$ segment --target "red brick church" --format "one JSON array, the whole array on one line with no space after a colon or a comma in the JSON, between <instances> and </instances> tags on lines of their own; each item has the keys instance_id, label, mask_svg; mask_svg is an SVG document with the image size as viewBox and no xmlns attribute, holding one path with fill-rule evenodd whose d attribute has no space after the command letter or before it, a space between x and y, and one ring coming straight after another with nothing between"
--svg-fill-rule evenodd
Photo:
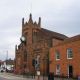
<instances>
[{"instance_id":1,"label":"red brick church","mask_svg":"<svg viewBox=\"0 0 80 80\"><path fill-rule=\"evenodd\" d=\"M59 42L65 41L63 40L67 38L68 38L68 37L62 34L52 31L45 29L41 27L41 19L39 16L39 20L37 24L36 20L34 23L32 19L32 15L30 13L29 20L25 22L23 17L22 22L22 34L20 39L21 41L22 42L18 45L16 45L15 50L15 73L17 74L32 73L30 74L35 73L36 75L36 71L40 71L41 74L47 74L49 71L49 50L51 47Z\"/></svg>"}]
</instances>

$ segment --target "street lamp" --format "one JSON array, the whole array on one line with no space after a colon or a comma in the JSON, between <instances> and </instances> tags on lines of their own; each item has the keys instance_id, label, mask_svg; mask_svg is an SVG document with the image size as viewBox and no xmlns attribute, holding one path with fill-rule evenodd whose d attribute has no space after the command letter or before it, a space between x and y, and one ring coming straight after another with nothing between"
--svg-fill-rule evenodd
<instances>
[{"instance_id":1,"label":"street lamp","mask_svg":"<svg viewBox=\"0 0 80 80\"><path fill-rule=\"evenodd\" d=\"M47 75L49 77L49 63L50 65L49 56L49 51L43 59L44 64L45 66L44 65L44 69L45 77ZM44 74L43 76L43 80L44 80ZM45 65L45 63L46 63L46 64ZM48 78L48 79L49 79L49 78Z\"/></svg>"},{"instance_id":2,"label":"street lamp","mask_svg":"<svg viewBox=\"0 0 80 80\"><path fill-rule=\"evenodd\" d=\"M21 41L25 41L26 40L24 36L23 35L20 39Z\"/></svg>"},{"instance_id":3,"label":"street lamp","mask_svg":"<svg viewBox=\"0 0 80 80\"><path fill-rule=\"evenodd\" d=\"M45 72L46 74L45 70L46 66L45 68L46 64L45 66L46 61L45 57L42 59L43 63L43 80L44 80Z\"/></svg>"}]
</instances>

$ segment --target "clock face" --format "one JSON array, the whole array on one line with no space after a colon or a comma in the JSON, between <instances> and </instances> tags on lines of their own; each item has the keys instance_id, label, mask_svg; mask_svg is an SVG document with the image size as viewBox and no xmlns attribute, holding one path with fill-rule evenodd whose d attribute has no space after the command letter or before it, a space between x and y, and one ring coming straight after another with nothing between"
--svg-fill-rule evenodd
<instances>
[{"instance_id":1,"label":"clock face","mask_svg":"<svg viewBox=\"0 0 80 80\"><path fill-rule=\"evenodd\" d=\"M25 41L25 37L23 35L21 38L22 41Z\"/></svg>"}]
</instances>

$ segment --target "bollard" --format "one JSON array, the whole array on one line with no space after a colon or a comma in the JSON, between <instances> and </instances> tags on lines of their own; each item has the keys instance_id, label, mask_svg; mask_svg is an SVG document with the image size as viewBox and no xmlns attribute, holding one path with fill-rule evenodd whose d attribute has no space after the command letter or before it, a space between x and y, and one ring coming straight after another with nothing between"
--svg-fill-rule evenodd
<instances>
[{"instance_id":1,"label":"bollard","mask_svg":"<svg viewBox=\"0 0 80 80\"><path fill-rule=\"evenodd\" d=\"M37 71L38 80L40 80L40 71Z\"/></svg>"}]
</instances>

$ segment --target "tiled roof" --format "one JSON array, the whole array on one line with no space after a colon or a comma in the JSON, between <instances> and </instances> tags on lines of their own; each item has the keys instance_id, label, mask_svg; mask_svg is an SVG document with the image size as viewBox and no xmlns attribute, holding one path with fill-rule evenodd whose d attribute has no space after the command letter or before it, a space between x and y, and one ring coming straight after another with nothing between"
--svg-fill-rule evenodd
<instances>
[{"instance_id":1,"label":"tiled roof","mask_svg":"<svg viewBox=\"0 0 80 80\"><path fill-rule=\"evenodd\" d=\"M68 38L68 37L62 34L52 31L51 31L43 28L42 27L40 32L46 36L51 39L52 38L60 39L63 40L67 38Z\"/></svg>"},{"instance_id":2,"label":"tiled roof","mask_svg":"<svg viewBox=\"0 0 80 80\"><path fill-rule=\"evenodd\" d=\"M80 35L76 35L76 36L71 37L64 40L64 42L72 42L73 41L80 40Z\"/></svg>"},{"instance_id":3,"label":"tiled roof","mask_svg":"<svg viewBox=\"0 0 80 80\"><path fill-rule=\"evenodd\" d=\"M62 42L57 45L54 46L57 46L62 45L68 43L80 40L80 35L77 35L66 39Z\"/></svg>"}]
</instances>

